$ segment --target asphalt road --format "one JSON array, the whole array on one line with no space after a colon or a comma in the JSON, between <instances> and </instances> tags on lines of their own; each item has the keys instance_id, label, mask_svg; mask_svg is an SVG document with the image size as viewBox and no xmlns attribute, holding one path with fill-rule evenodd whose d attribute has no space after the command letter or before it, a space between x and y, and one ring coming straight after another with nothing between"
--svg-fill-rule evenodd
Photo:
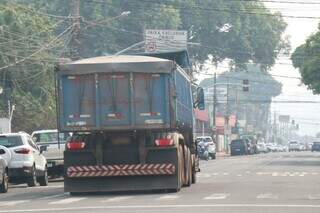
<instances>
[{"instance_id":1,"label":"asphalt road","mask_svg":"<svg viewBox=\"0 0 320 213\"><path fill-rule=\"evenodd\" d=\"M287 212L294 213L308 212L320 213L320 153L302 152L300 153L273 153L250 156L232 157L225 157L210 161L201 161L201 171L198 175L198 183L188 188L184 188L178 193L154 193L114 194L93 194L77 196L71 196L63 191L63 185L61 181L53 182L47 187L38 187L28 188L24 185L10 186L8 194L0 194L0 213L7 212L93 212L97 213L101 212L124 213L130 212L149 213L193 213L197 211L203 213L211 212L236 213L255 213L262 212L283 213Z\"/></svg>"}]
</instances>

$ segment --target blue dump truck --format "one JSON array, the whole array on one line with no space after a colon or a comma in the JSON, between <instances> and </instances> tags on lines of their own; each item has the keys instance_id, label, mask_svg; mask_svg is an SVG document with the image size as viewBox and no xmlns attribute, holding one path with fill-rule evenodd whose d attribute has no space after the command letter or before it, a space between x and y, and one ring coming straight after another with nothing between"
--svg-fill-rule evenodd
<instances>
[{"instance_id":1,"label":"blue dump truck","mask_svg":"<svg viewBox=\"0 0 320 213\"><path fill-rule=\"evenodd\" d=\"M182 186L189 186L196 181L196 173L199 169L193 132L194 107L202 109L204 105L204 99L203 90L192 83L188 70L190 66L186 51L148 55L126 55L95 57L57 65L56 75L58 118L58 128L60 132L73 132L72 137L67 141L64 153L64 185L65 191L74 194L81 192L97 192L155 190L179 191Z\"/></svg>"}]
</instances>

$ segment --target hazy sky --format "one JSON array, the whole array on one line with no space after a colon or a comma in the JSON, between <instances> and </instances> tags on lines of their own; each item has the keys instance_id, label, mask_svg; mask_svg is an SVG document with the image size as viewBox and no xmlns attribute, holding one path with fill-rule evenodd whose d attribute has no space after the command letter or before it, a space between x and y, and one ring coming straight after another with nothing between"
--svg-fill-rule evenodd
<instances>
[{"instance_id":1,"label":"hazy sky","mask_svg":"<svg viewBox=\"0 0 320 213\"><path fill-rule=\"evenodd\" d=\"M286 33L288 36L289 34L292 47L292 52L298 46L304 43L308 36L317 31L317 27L320 20L320 1L318 0L290 0L291 3L265 3L267 7L268 7L281 12L285 16L300 16L319 17L319 19L317 19L284 18L288 25ZM314 135L318 132L320 132L320 104L308 103L272 103L272 111L278 114L284 114L289 115L300 124L300 129L299 133L302 134ZM278 100L305 101L305 100L320 101L320 96L317 95L313 95L311 91L307 90L305 86L301 84L300 80L296 79L280 78L275 78L283 84L283 93L274 100ZM276 65L272 70L272 74L288 76L296 76L300 77L298 70L296 70L290 65L283 65L286 64L290 64L291 62L288 57L280 57ZM287 0L277 0L281 2L290 2ZM302 2L302 4L295 4L291 2ZM312 4L305 4L310 3Z\"/></svg>"}]
</instances>

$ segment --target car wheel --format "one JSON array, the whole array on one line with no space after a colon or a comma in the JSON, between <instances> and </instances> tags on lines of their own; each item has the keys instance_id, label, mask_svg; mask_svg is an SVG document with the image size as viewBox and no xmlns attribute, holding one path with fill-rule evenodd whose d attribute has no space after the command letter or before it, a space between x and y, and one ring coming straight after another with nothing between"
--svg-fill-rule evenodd
<instances>
[{"instance_id":1,"label":"car wheel","mask_svg":"<svg viewBox=\"0 0 320 213\"><path fill-rule=\"evenodd\" d=\"M0 186L0 193L6 193L8 190L8 174L7 170L5 170L2 178L2 182Z\"/></svg>"},{"instance_id":2,"label":"car wheel","mask_svg":"<svg viewBox=\"0 0 320 213\"><path fill-rule=\"evenodd\" d=\"M32 187L36 186L37 183L36 170L34 165L31 172L31 177L28 177L27 182L28 187Z\"/></svg>"},{"instance_id":3,"label":"car wheel","mask_svg":"<svg viewBox=\"0 0 320 213\"><path fill-rule=\"evenodd\" d=\"M46 166L44 173L44 175L40 177L38 183L39 181L40 186L47 186L48 184L48 175L47 168Z\"/></svg>"}]
</instances>

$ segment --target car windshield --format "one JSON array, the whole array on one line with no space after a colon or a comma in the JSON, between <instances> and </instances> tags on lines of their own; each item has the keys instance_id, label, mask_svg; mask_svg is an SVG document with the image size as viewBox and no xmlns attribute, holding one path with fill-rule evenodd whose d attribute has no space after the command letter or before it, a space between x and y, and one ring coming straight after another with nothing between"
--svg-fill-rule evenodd
<instances>
[{"instance_id":1,"label":"car windshield","mask_svg":"<svg viewBox=\"0 0 320 213\"><path fill-rule=\"evenodd\" d=\"M8 148L15 147L23 145L23 144L22 140L20 136L0 136L0 145L1 145Z\"/></svg>"},{"instance_id":2,"label":"car windshield","mask_svg":"<svg viewBox=\"0 0 320 213\"><path fill-rule=\"evenodd\" d=\"M58 133L56 132L48 132L44 133L37 133L33 134L33 137L36 143L44 143L57 142L58 140ZM59 133L59 138L61 142L66 141L68 135L64 133Z\"/></svg>"}]
</instances>

